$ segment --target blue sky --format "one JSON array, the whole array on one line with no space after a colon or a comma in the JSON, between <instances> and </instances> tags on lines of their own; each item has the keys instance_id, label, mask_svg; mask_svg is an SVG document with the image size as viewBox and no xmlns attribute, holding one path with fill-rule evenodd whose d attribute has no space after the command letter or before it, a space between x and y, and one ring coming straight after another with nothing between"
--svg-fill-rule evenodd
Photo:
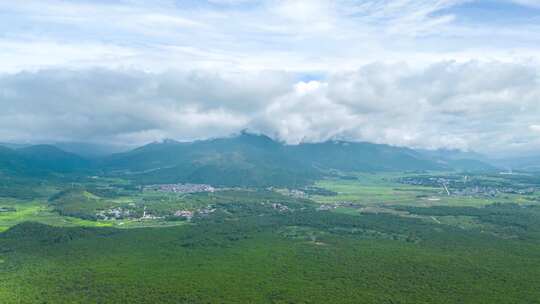
<instances>
[{"instance_id":1,"label":"blue sky","mask_svg":"<svg viewBox=\"0 0 540 304\"><path fill-rule=\"evenodd\" d=\"M393 62L404 61L421 64L442 60L537 60L540 41L540 2L533 0L489 0L475 1L443 0L433 1L415 0L373 1L337 0L244 1L239 0L179 1L44 1L27 0L20 2L6 1L0 3L1 53L0 69L7 72L61 65L71 67L102 66L134 67L155 70L173 68L220 68L310 70L329 70L344 69L375 61ZM53 52L58 56L47 56Z\"/></svg>"},{"instance_id":2,"label":"blue sky","mask_svg":"<svg viewBox=\"0 0 540 304\"><path fill-rule=\"evenodd\" d=\"M536 0L334 0L261 0L153 1L27 0L23 1L0 1L0 105L7 110L0 116L0 141L80 141L81 136L91 141L137 144L166 137L190 139L225 135L245 128L267 133L287 142L319 141L337 137L415 147L472 149L487 152L524 153L540 148L540 87L540 1ZM124 86L125 81L137 87Z\"/></svg>"}]
</instances>

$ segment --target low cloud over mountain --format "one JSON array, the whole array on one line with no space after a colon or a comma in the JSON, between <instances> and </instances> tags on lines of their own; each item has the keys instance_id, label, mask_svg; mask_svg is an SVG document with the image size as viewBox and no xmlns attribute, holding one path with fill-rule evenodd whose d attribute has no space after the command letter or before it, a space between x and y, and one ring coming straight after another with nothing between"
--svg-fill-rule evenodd
<instances>
[{"instance_id":1,"label":"low cloud over mountain","mask_svg":"<svg viewBox=\"0 0 540 304\"><path fill-rule=\"evenodd\" d=\"M355 70L323 74L311 81L296 73L271 71L252 72L178 71L151 73L135 70L96 69L70 70L61 69L7 74L0 77L0 138L5 141L74 141L111 142L135 145L164 138L192 139L222 136L244 129L268 134L288 143L323 141L332 138L368 141L415 147L472 149L489 153L530 151L540 146L539 120L540 114L540 69L532 64L493 62L484 63L473 61L462 63L444 61L420 68L405 64L368 64Z\"/></svg>"}]
</instances>

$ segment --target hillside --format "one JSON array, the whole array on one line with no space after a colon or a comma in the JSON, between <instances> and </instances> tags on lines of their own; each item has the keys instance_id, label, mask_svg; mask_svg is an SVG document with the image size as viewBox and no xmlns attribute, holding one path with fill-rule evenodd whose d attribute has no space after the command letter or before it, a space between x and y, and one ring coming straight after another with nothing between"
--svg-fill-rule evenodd
<instances>
[{"instance_id":1,"label":"hillside","mask_svg":"<svg viewBox=\"0 0 540 304\"><path fill-rule=\"evenodd\" d=\"M128 152L114 155L103 159L100 165L107 173L125 175L144 183L173 182L192 182L226 186L278 186L305 185L325 175L328 170L335 169L343 171L370 171L440 170L446 168L433 161L422 158L420 154L411 149L366 143L337 142L333 141L313 144L285 145L266 136L243 133L238 136L185 143L168 140L163 142L150 144Z\"/></svg>"},{"instance_id":2,"label":"hillside","mask_svg":"<svg viewBox=\"0 0 540 304\"><path fill-rule=\"evenodd\" d=\"M361 142L329 141L321 143L302 144L286 147L289 154L293 155L295 159L308 161L312 166L327 169L336 169L346 171L396 171L419 170L435 170L444 169L444 167L432 161L422 157L419 153L411 149L399 147Z\"/></svg>"},{"instance_id":3,"label":"hillside","mask_svg":"<svg viewBox=\"0 0 540 304\"><path fill-rule=\"evenodd\" d=\"M454 149L448 149L426 150L420 149L416 150L421 156L436 162L440 165L452 169L463 171L492 171L497 170L497 167L489 162L486 156L473 152L466 152Z\"/></svg>"},{"instance_id":4,"label":"hillside","mask_svg":"<svg viewBox=\"0 0 540 304\"><path fill-rule=\"evenodd\" d=\"M236 137L181 143L173 141L166 141L147 145L126 153L119 154L103 159L100 165L106 172L114 174L124 174L144 183L173 182L187 182L206 183L223 186L251 186L262 187L271 186L304 185L322 176L320 172L308 164L291 157L281 144L265 136L244 133Z\"/></svg>"},{"instance_id":5,"label":"hillside","mask_svg":"<svg viewBox=\"0 0 540 304\"><path fill-rule=\"evenodd\" d=\"M502 168L506 170L512 171L513 170L517 171L534 172L540 172L540 156L525 156L523 157L519 157L500 159L495 159L492 161Z\"/></svg>"},{"instance_id":6,"label":"hillside","mask_svg":"<svg viewBox=\"0 0 540 304\"><path fill-rule=\"evenodd\" d=\"M37 145L16 149L12 149L4 147L0 147L0 171L15 175L27 175L31 176L42 175L46 175L52 173L70 173L88 169L91 166L89 161L75 154L66 152L50 145Z\"/></svg>"}]
</instances>

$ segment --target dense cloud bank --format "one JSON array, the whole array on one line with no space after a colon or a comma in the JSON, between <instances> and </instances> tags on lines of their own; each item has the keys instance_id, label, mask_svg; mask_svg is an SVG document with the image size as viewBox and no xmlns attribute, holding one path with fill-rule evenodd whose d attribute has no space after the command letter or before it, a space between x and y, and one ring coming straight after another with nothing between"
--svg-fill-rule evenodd
<instances>
[{"instance_id":1,"label":"dense cloud bank","mask_svg":"<svg viewBox=\"0 0 540 304\"><path fill-rule=\"evenodd\" d=\"M317 80L303 81L301 76L284 72L217 72L207 71L148 73L135 70L45 70L2 75L0 79L0 141L88 141L106 143L140 144L164 138L184 140L222 136L244 129L264 133L286 142L321 141L332 138L368 141L415 147L472 149L488 153L523 152L540 148L540 70L534 65L495 62L483 63L440 62L423 68L417 68L401 64L370 64L353 71L325 75Z\"/></svg>"}]
</instances>

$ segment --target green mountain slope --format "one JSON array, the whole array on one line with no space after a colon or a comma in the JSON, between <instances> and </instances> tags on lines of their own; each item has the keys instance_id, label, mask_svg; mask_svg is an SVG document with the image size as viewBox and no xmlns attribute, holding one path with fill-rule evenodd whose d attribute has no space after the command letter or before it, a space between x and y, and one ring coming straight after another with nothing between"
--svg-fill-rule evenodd
<instances>
[{"instance_id":1,"label":"green mountain slope","mask_svg":"<svg viewBox=\"0 0 540 304\"><path fill-rule=\"evenodd\" d=\"M171 141L150 144L126 153L114 155L103 160L101 165L108 173L125 175L145 183L182 182L192 182L226 186L294 186L305 185L316 179L320 178L330 169L349 171L392 171L415 170L432 170L443 169L443 167L430 160L423 159L420 155L411 149L365 143L329 142L314 144L284 145L266 136L243 133L239 136L186 143Z\"/></svg>"},{"instance_id":2,"label":"green mountain slope","mask_svg":"<svg viewBox=\"0 0 540 304\"><path fill-rule=\"evenodd\" d=\"M497 167L489 163L488 162L486 157L480 154L473 152L465 152L453 149L440 149L436 150L415 150L425 158L430 159L436 162L440 165L453 169L463 171L492 171L497 170Z\"/></svg>"},{"instance_id":3,"label":"green mountain slope","mask_svg":"<svg viewBox=\"0 0 540 304\"><path fill-rule=\"evenodd\" d=\"M101 165L107 172L115 174L123 174L144 183L187 182L206 183L223 186L252 186L257 187L303 185L321 177L321 173L313 167L288 155L283 145L265 136L244 133L239 136L235 137L183 143L171 141L150 144L126 153L117 154L103 160Z\"/></svg>"},{"instance_id":4,"label":"green mountain slope","mask_svg":"<svg viewBox=\"0 0 540 304\"><path fill-rule=\"evenodd\" d=\"M77 172L88 169L91 166L89 161L77 155L63 151L53 146L47 145L38 145L17 149L11 149L0 146L0 171L14 175L24 175L33 176L46 175L52 173L66 173Z\"/></svg>"},{"instance_id":5,"label":"green mountain slope","mask_svg":"<svg viewBox=\"0 0 540 304\"><path fill-rule=\"evenodd\" d=\"M326 175L330 170L372 172L426 170L488 170L492 168L478 160L471 160L454 157L443 157L437 154L418 151L407 148L361 142L330 141L319 143L306 143L295 145L286 145L263 135L257 135L244 132L237 136L190 142L179 142L171 140L149 144L127 152L115 154L90 161L78 155L64 151L52 145L39 145L15 149L0 147L0 173L35 177L56 173L102 174L127 178L143 184L188 182L195 183L204 183L220 186L269 187L294 187L306 185Z\"/></svg>"},{"instance_id":6,"label":"green mountain slope","mask_svg":"<svg viewBox=\"0 0 540 304\"><path fill-rule=\"evenodd\" d=\"M418 153L411 149L399 147L361 142L361 143L338 141L329 141L321 143L303 144L292 146L288 146L287 149L295 158L304 160L319 168L332 169L336 169L346 171L395 171L418 170L436 170L445 168L432 161L424 158Z\"/></svg>"}]
</instances>

